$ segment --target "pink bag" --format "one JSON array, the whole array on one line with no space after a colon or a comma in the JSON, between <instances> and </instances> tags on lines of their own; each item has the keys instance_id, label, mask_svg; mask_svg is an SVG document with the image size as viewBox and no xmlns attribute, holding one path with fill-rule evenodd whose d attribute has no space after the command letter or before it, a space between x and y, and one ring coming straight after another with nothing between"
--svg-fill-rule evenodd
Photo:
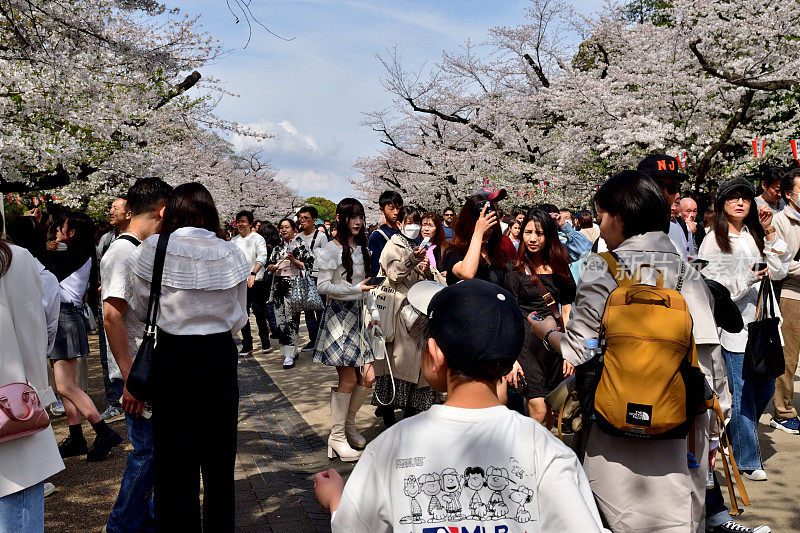
<instances>
[{"instance_id":1,"label":"pink bag","mask_svg":"<svg viewBox=\"0 0 800 533\"><path fill-rule=\"evenodd\" d=\"M0 443L18 439L42 431L50 425L50 420L35 391L32 387L24 383L11 383L0 388Z\"/></svg>"}]
</instances>

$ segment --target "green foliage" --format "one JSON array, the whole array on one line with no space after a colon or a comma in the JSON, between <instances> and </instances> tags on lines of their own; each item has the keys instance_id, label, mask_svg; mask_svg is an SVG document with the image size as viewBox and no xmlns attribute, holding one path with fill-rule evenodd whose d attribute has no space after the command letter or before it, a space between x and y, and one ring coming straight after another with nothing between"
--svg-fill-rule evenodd
<instances>
[{"instance_id":1,"label":"green foliage","mask_svg":"<svg viewBox=\"0 0 800 533\"><path fill-rule=\"evenodd\" d=\"M667 0L632 0L623 7L623 18L632 22L643 24L645 22L649 22L657 26L672 25L666 10L671 7L671 3Z\"/></svg>"},{"instance_id":2,"label":"green foliage","mask_svg":"<svg viewBox=\"0 0 800 533\"><path fill-rule=\"evenodd\" d=\"M322 197L311 197L306 199L306 205L312 205L318 210L319 218L325 221L333 221L335 218L336 205L329 199Z\"/></svg>"}]
</instances>

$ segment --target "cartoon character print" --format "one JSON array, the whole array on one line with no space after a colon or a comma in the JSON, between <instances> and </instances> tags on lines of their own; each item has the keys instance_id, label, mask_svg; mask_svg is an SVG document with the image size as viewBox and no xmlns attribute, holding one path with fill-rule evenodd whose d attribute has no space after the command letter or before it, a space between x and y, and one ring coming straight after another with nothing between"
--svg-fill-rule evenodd
<instances>
[{"instance_id":1,"label":"cartoon character print","mask_svg":"<svg viewBox=\"0 0 800 533\"><path fill-rule=\"evenodd\" d=\"M430 473L421 476L419 481L422 486L422 491L431 498L427 509L430 516L427 522L440 522L444 520L446 514L445 510L437 496L441 490L439 473Z\"/></svg>"},{"instance_id":2,"label":"cartoon character print","mask_svg":"<svg viewBox=\"0 0 800 533\"><path fill-rule=\"evenodd\" d=\"M513 457L510 458L511 468L512 466L511 473L519 479L523 479L524 473L520 466L518 461Z\"/></svg>"},{"instance_id":3,"label":"cartoon character print","mask_svg":"<svg viewBox=\"0 0 800 533\"><path fill-rule=\"evenodd\" d=\"M440 482L443 494L442 499L445 503L446 516L449 521L457 521L462 519L462 506L460 501L461 489L461 482L460 477L454 468L446 468L441 475Z\"/></svg>"},{"instance_id":4,"label":"cartoon character print","mask_svg":"<svg viewBox=\"0 0 800 533\"><path fill-rule=\"evenodd\" d=\"M510 491L509 497L511 500L519 505L517 512L514 518L517 522L522 523L531 521L532 517L531 513L524 507L533 500L533 491L524 485Z\"/></svg>"},{"instance_id":5,"label":"cartoon character print","mask_svg":"<svg viewBox=\"0 0 800 533\"><path fill-rule=\"evenodd\" d=\"M487 506L483 502L480 496L480 492L486 485L486 476L482 467L466 467L463 477L464 479L464 487L474 491L469 503L470 515L466 518L474 520L482 520L486 518L488 514Z\"/></svg>"},{"instance_id":6,"label":"cartoon character print","mask_svg":"<svg viewBox=\"0 0 800 533\"><path fill-rule=\"evenodd\" d=\"M404 494L410 498L410 504L411 512L409 516L406 516L400 519L400 524L415 524L424 522L422 515L422 509L416 498L422 490L420 481L414 476L407 476L404 481Z\"/></svg>"},{"instance_id":7,"label":"cartoon character print","mask_svg":"<svg viewBox=\"0 0 800 533\"><path fill-rule=\"evenodd\" d=\"M509 485L509 483L515 483L509 476L507 469L503 468L497 468L490 466L487 471L487 487L493 492L488 502L489 518L494 519L499 519L504 518L509 514L509 509L503 498L502 493Z\"/></svg>"}]
</instances>

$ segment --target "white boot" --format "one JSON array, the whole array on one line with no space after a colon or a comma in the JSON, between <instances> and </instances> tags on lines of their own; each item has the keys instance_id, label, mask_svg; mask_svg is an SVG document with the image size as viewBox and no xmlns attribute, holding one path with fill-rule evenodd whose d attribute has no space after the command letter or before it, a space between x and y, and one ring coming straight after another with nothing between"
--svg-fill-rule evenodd
<instances>
[{"instance_id":1,"label":"white boot","mask_svg":"<svg viewBox=\"0 0 800 533\"><path fill-rule=\"evenodd\" d=\"M350 462L357 461L361 455L361 452L352 448L348 443L345 431L345 422L351 400L351 394L340 393L332 389L330 403L332 423L332 428L330 436L328 440L328 455L329 459L334 459L337 454L343 462Z\"/></svg>"},{"instance_id":2,"label":"white boot","mask_svg":"<svg viewBox=\"0 0 800 533\"><path fill-rule=\"evenodd\" d=\"M349 405L347 416L345 422L345 431L348 442L353 448L362 449L366 446L366 438L358 432L355 427L355 416L373 389L357 385L352 393Z\"/></svg>"},{"instance_id":3,"label":"white boot","mask_svg":"<svg viewBox=\"0 0 800 533\"><path fill-rule=\"evenodd\" d=\"M295 363L295 347L290 345L289 346L281 345L281 352L284 356L283 367L284 369L288 369L294 367Z\"/></svg>"}]
</instances>

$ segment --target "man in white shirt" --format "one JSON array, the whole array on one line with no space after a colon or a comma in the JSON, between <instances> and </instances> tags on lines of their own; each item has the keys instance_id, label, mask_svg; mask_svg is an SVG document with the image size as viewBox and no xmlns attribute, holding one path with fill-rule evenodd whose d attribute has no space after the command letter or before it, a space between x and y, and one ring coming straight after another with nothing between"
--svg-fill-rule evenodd
<instances>
[{"instance_id":1,"label":"man in white shirt","mask_svg":"<svg viewBox=\"0 0 800 533\"><path fill-rule=\"evenodd\" d=\"M326 234L314 226L318 216L318 210L313 206L304 206L299 210L297 214L300 231L298 235L302 241L305 248L313 254L318 249L325 245L328 241ZM322 310L309 310L304 312L307 327L309 334L309 342L301 349L304 351L311 350L315 347L320 322L322 318ZM312 281L316 283L316 269L312 268L311 275Z\"/></svg>"},{"instance_id":2,"label":"man in white shirt","mask_svg":"<svg viewBox=\"0 0 800 533\"><path fill-rule=\"evenodd\" d=\"M247 311L249 316L251 308L255 316L263 351L266 353L270 348L269 331L266 319L266 301L267 297L264 279L264 267L268 258L268 250L264 238L252 229L254 218L253 212L244 210L238 213L236 217L236 224L239 234L231 239L243 252L251 268L251 273L247 280ZM253 350L253 340L249 320L242 329L242 344L241 355L250 355Z\"/></svg>"},{"instance_id":3,"label":"man in white shirt","mask_svg":"<svg viewBox=\"0 0 800 533\"><path fill-rule=\"evenodd\" d=\"M526 325L513 295L489 282L472 279L447 287L431 282L417 283L408 293L409 302L420 314L417 320L428 320L428 327L417 328L416 347L421 350L423 376L437 392L447 392L447 401L390 427L368 445L345 486L334 469L316 474L315 487L320 504L334 512L331 525L334 533L359 531L428 533L476 531L512 533L562 531L603 532L601 521L586 475L574 453L536 421L505 408L497 397L497 381L509 372L524 343Z\"/></svg>"},{"instance_id":4,"label":"man in white shirt","mask_svg":"<svg viewBox=\"0 0 800 533\"><path fill-rule=\"evenodd\" d=\"M782 196L781 189L781 179L783 175L783 168L771 166L764 169L760 183L762 190L762 194L754 198L758 207L765 205L771 209L774 216L785 208L786 203Z\"/></svg>"},{"instance_id":5,"label":"man in white shirt","mask_svg":"<svg viewBox=\"0 0 800 533\"><path fill-rule=\"evenodd\" d=\"M173 188L157 178L144 178L137 181L128 191L129 206L132 216L128 229L112 242L102 259L100 265L102 279L101 296L105 329L111 351L126 381L143 336L145 326L129 306L132 296L132 287L130 258L140 243L148 237L160 231L164 208ZM109 517L106 532L119 533L151 528L154 519L152 498L153 482L153 453L152 422L144 403L137 400L123 387L121 404L125 411L126 427L133 449L129 454L118 497Z\"/></svg>"}]
</instances>

